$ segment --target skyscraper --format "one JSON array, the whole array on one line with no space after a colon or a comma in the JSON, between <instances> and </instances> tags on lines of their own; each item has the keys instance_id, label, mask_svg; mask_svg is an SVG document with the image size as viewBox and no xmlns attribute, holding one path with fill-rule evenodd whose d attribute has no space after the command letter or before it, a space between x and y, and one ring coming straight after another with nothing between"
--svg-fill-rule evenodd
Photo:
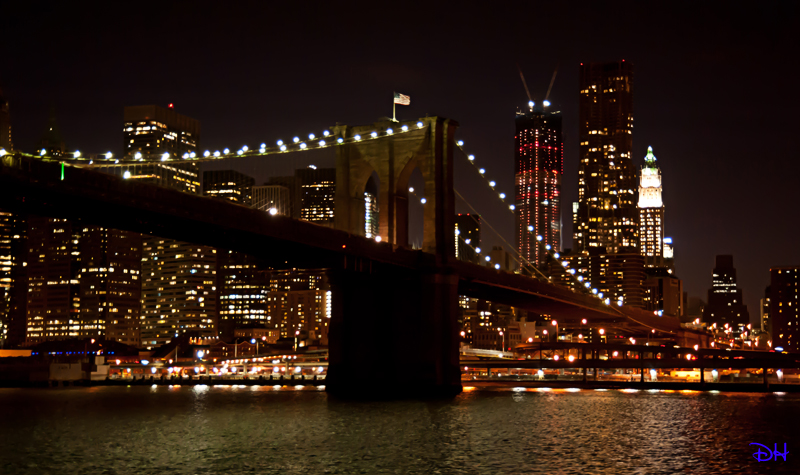
<instances>
[{"instance_id":1,"label":"skyscraper","mask_svg":"<svg viewBox=\"0 0 800 475\"><path fill-rule=\"evenodd\" d=\"M15 213L6 212L0 209L0 346L11 345L18 345L24 342L26 333L27 279L27 269L26 265L27 251L26 247L27 239L27 223L23 216Z\"/></svg>"},{"instance_id":2,"label":"skyscraper","mask_svg":"<svg viewBox=\"0 0 800 475\"><path fill-rule=\"evenodd\" d=\"M8 101L4 96L1 89L0 92L0 148L4 149L8 152L14 149L12 140L11 129L10 110Z\"/></svg>"},{"instance_id":3,"label":"skyscraper","mask_svg":"<svg viewBox=\"0 0 800 475\"><path fill-rule=\"evenodd\" d=\"M769 312L771 323L771 334L773 343L772 347L776 349L781 348L785 351L796 352L800 350L800 267L796 266L770 268L769 305Z\"/></svg>"},{"instance_id":4,"label":"skyscraper","mask_svg":"<svg viewBox=\"0 0 800 475\"><path fill-rule=\"evenodd\" d=\"M574 251L582 252L594 247L604 247L609 254L638 248L638 211L636 207L635 174L632 163L633 101L633 69L631 63L623 61L609 63L582 63L580 72L579 130L580 138L579 187L579 200L574 207Z\"/></svg>"},{"instance_id":5,"label":"skyscraper","mask_svg":"<svg viewBox=\"0 0 800 475\"><path fill-rule=\"evenodd\" d=\"M334 206L336 179L336 168L319 169L310 167L305 169L298 169L295 174L300 190L300 219L314 222L322 225L333 226L334 220Z\"/></svg>"},{"instance_id":6,"label":"skyscraper","mask_svg":"<svg viewBox=\"0 0 800 475\"><path fill-rule=\"evenodd\" d=\"M656 164L656 158L653 153L652 147L648 147L648 151L641 172L638 207L639 211L639 227L640 251L644 258L646 267L662 267L664 263L664 208L661 194L662 188L660 171Z\"/></svg>"},{"instance_id":7,"label":"skyscraper","mask_svg":"<svg viewBox=\"0 0 800 475\"><path fill-rule=\"evenodd\" d=\"M736 276L736 270L733 265L733 259L731 255L717 255L715 267L712 276L712 287L708 292L708 303L703 310L703 321L710 325L716 323L718 328L722 328L727 324L735 331L741 331L749 322L749 314L742 297L742 290L737 287Z\"/></svg>"},{"instance_id":8,"label":"skyscraper","mask_svg":"<svg viewBox=\"0 0 800 475\"><path fill-rule=\"evenodd\" d=\"M515 122L516 127L515 144L515 208L517 229L515 234L517 248L524 259L538 267L542 267L546 264L547 252L545 246L549 245L552 249L561 250L561 179L563 172L562 118L560 112L551 112L530 103L530 109L528 113L518 112Z\"/></svg>"},{"instance_id":9,"label":"skyscraper","mask_svg":"<svg viewBox=\"0 0 800 475\"><path fill-rule=\"evenodd\" d=\"M52 157L58 157L64 155L66 152L66 146L59 127L56 116L55 108L51 108L46 128L38 144L37 151L45 151L45 154Z\"/></svg>"}]
</instances>

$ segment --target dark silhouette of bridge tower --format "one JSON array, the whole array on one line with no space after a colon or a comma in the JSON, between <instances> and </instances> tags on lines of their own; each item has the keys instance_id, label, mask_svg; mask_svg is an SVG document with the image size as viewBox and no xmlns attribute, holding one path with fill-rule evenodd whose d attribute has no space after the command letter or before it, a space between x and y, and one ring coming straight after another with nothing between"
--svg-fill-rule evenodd
<instances>
[{"instance_id":1,"label":"dark silhouette of bridge tower","mask_svg":"<svg viewBox=\"0 0 800 475\"><path fill-rule=\"evenodd\" d=\"M418 168L424 180L423 251L436 256L437 268L409 274L375 266L366 269L358 263L333 271L330 280L334 290L333 313L329 336L330 350L328 390L343 394L359 384L350 378L367 371L384 376L375 380L391 395L408 384L423 388L425 392L458 393L461 389L458 355L458 330L457 317L458 277L441 269L455 258L454 226L455 198L453 178L456 122L438 117L427 117L411 123L380 122L365 126L336 126L332 132L348 142L338 148L336 157L337 183L335 202L335 227L352 234L365 235L364 191L373 172L378 176L379 234L383 241L402 248L408 248L408 215L409 181L414 170ZM388 134L383 140L351 141L356 136L368 137L374 130L381 135ZM375 356L389 354L401 356L383 359ZM403 127L409 128L404 133L396 135Z\"/></svg>"}]
</instances>

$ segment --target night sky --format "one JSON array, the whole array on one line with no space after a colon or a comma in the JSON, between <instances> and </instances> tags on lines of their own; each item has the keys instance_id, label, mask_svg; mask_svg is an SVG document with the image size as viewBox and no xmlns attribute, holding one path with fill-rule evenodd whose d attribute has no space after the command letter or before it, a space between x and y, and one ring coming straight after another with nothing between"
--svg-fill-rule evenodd
<instances>
[{"instance_id":1,"label":"night sky","mask_svg":"<svg viewBox=\"0 0 800 475\"><path fill-rule=\"evenodd\" d=\"M635 64L634 113L634 156L637 169L651 144L664 176L666 234L675 240L677 271L690 295L706 299L715 254L732 253L753 322L773 265L800 265L798 206L800 200L799 83L800 9L797 2L665 2L658 8L647 2L483 2L478 5L332 2L133 2L122 8L109 3L85 4L4 1L0 6L0 87L10 102L16 148L31 152L44 130L50 107L54 105L68 149L86 152L122 152L122 112L125 105L174 103L178 112L202 121L201 149L235 148L320 132L335 123L364 124L390 114L393 90L412 96L412 106L397 108L400 120L435 114L457 120L465 147L509 196L512 192L514 115L528 101L516 67L521 66L535 101L541 101L556 66L559 71L549 100L564 116L565 158L563 188L564 247L571 247L571 202L577 199L578 124L578 67L581 62L627 60ZM464 172L455 184L462 194L485 194ZM511 219L496 217L497 227L513 242ZM285 163L264 162L275 173L287 167ZM291 158L291 166L303 166L308 157Z\"/></svg>"}]
</instances>

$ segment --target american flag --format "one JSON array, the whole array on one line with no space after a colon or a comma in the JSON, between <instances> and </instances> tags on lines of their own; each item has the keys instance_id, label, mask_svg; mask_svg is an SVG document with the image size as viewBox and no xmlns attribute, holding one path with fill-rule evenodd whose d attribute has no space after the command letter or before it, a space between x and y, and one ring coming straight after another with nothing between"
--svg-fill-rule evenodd
<instances>
[{"instance_id":1,"label":"american flag","mask_svg":"<svg viewBox=\"0 0 800 475\"><path fill-rule=\"evenodd\" d=\"M406 105L410 105L410 96L405 95L397 93L394 93L394 104Z\"/></svg>"}]
</instances>

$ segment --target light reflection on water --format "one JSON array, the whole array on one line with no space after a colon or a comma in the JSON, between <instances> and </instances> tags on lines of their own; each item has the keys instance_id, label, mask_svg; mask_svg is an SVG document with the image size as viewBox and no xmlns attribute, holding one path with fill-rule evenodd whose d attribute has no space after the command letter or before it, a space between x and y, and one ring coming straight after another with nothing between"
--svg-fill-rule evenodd
<instances>
[{"instance_id":1,"label":"light reflection on water","mask_svg":"<svg viewBox=\"0 0 800 475\"><path fill-rule=\"evenodd\" d=\"M528 473L703 473L795 473L800 436L793 423L800 411L800 395L693 392L599 391L552 388L507 388L489 391L474 388L451 400L421 401L356 402L336 400L314 386L218 386L103 387L57 389L0 389L0 470L1 474L78 473L140 474L335 473L463 473L467 474ZM755 462L749 442L788 444L787 462Z\"/></svg>"}]
</instances>

